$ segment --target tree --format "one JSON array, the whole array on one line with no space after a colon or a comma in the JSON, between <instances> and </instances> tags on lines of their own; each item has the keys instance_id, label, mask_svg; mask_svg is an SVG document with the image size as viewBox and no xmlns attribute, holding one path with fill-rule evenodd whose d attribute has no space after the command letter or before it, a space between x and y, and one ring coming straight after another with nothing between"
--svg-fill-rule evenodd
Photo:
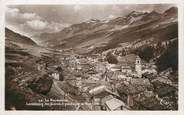
<instances>
[{"instance_id":1,"label":"tree","mask_svg":"<svg viewBox=\"0 0 184 115\"><path fill-rule=\"evenodd\" d=\"M138 52L138 55L143 59L147 61L148 61L154 57L154 48L150 46L146 46L148 47L145 47Z\"/></svg>"},{"instance_id":2,"label":"tree","mask_svg":"<svg viewBox=\"0 0 184 115\"><path fill-rule=\"evenodd\" d=\"M118 62L117 58L112 54L109 52L106 57L106 58L108 62L108 63L113 64L117 64Z\"/></svg>"},{"instance_id":3,"label":"tree","mask_svg":"<svg viewBox=\"0 0 184 115\"><path fill-rule=\"evenodd\" d=\"M122 49L121 55L124 56L126 55L126 53L125 49Z\"/></svg>"},{"instance_id":4,"label":"tree","mask_svg":"<svg viewBox=\"0 0 184 115\"><path fill-rule=\"evenodd\" d=\"M174 70L178 70L178 41L175 42L170 44L164 53L157 59L156 64L158 68L158 71L162 71L170 67Z\"/></svg>"}]
</instances>

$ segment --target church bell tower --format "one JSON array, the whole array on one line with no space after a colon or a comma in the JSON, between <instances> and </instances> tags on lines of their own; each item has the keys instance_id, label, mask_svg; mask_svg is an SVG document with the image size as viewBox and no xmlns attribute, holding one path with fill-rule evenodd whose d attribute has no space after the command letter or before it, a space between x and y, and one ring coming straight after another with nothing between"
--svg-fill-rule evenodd
<instances>
[{"instance_id":1,"label":"church bell tower","mask_svg":"<svg viewBox=\"0 0 184 115\"><path fill-rule=\"evenodd\" d=\"M135 66L135 70L137 73L139 78L143 77L142 76L142 68L141 59L138 55L136 58Z\"/></svg>"}]
</instances>

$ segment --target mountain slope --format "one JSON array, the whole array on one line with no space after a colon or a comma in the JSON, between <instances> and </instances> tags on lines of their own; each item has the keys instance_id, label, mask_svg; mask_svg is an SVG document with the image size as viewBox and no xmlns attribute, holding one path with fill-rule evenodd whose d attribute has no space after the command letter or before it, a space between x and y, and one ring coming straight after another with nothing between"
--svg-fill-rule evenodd
<instances>
[{"instance_id":1,"label":"mountain slope","mask_svg":"<svg viewBox=\"0 0 184 115\"><path fill-rule=\"evenodd\" d=\"M5 32L6 42L7 40L10 41L14 42L28 45L32 45L36 46L37 45L34 41L27 37L14 32L11 30L7 28L5 28Z\"/></svg>"},{"instance_id":2,"label":"mountain slope","mask_svg":"<svg viewBox=\"0 0 184 115\"><path fill-rule=\"evenodd\" d=\"M136 40L139 39L143 40L150 39L154 39L154 42L172 39L177 37L178 26L177 17L177 8L173 7L161 14L154 11L150 12L139 12L133 11L131 12L127 15L123 17L119 17L108 21L100 20L92 20L72 25L71 26L66 28L59 32L55 33L44 33L39 36L37 36L41 42L42 44L46 44L48 47L57 48L55 49L72 48L76 48L80 49L82 48L89 49L94 51L95 50L98 52L104 51L111 48L117 47L123 43L127 42L131 42Z\"/></svg>"}]
</instances>

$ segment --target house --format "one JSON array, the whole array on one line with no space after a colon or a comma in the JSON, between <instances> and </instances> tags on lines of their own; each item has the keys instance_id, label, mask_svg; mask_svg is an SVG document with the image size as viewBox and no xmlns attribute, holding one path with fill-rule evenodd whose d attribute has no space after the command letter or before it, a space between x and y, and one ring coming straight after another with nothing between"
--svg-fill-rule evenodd
<instances>
[{"instance_id":1,"label":"house","mask_svg":"<svg viewBox=\"0 0 184 115\"><path fill-rule=\"evenodd\" d=\"M106 92L106 86L105 85L102 85L98 86L90 90L89 93L93 96L94 96L103 92Z\"/></svg>"},{"instance_id":2,"label":"house","mask_svg":"<svg viewBox=\"0 0 184 115\"><path fill-rule=\"evenodd\" d=\"M117 76L118 80L122 80L127 81L129 82L132 78L125 75L119 75Z\"/></svg>"},{"instance_id":3,"label":"house","mask_svg":"<svg viewBox=\"0 0 184 115\"><path fill-rule=\"evenodd\" d=\"M132 78L130 77L124 73L117 71L118 72L113 72L113 73L110 77L111 79L118 80L126 80L124 81L128 80L128 81Z\"/></svg>"},{"instance_id":4,"label":"house","mask_svg":"<svg viewBox=\"0 0 184 115\"><path fill-rule=\"evenodd\" d=\"M143 85L149 87L151 87L151 84L149 80L145 78L132 78L130 81L131 84L136 85Z\"/></svg>"},{"instance_id":5,"label":"house","mask_svg":"<svg viewBox=\"0 0 184 115\"><path fill-rule=\"evenodd\" d=\"M64 79L64 77L61 72L53 71L49 72L49 73L52 78L56 80L63 81Z\"/></svg>"},{"instance_id":6,"label":"house","mask_svg":"<svg viewBox=\"0 0 184 115\"><path fill-rule=\"evenodd\" d=\"M98 81L100 80L100 77L95 75L93 75L88 78L89 80Z\"/></svg>"},{"instance_id":7,"label":"house","mask_svg":"<svg viewBox=\"0 0 184 115\"><path fill-rule=\"evenodd\" d=\"M91 101L93 106L94 106L94 110L105 110L107 109L107 105L104 103L108 102L105 100L110 99L114 96L118 96L116 94L107 89L108 88L104 85L99 85L101 86L98 86L90 90L89 89L89 93L91 97ZM109 107L113 106L110 104L113 102L109 102L107 103Z\"/></svg>"},{"instance_id":8,"label":"house","mask_svg":"<svg viewBox=\"0 0 184 115\"><path fill-rule=\"evenodd\" d=\"M76 77L76 87L79 87L77 88L82 89L82 79L79 75L79 77Z\"/></svg>"},{"instance_id":9,"label":"house","mask_svg":"<svg viewBox=\"0 0 184 115\"><path fill-rule=\"evenodd\" d=\"M115 110L123 110L125 107L125 103L120 100L116 98L113 98L105 102L106 105L108 110L114 111Z\"/></svg>"},{"instance_id":10,"label":"house","mask_svg":"<svg viewBox=\"0 0 184 115\"><path fill-rule=\"evenodd\" d=\"M54 73L51 74L52 77L57 80L61 80L59 78L59 73L54 72Z\"/></svg>"},{"instance_id":11,"label":"house","mask_svg":"<svg viewBox=\"0 0 184 115\"><path fill-rule=\"evenodd\" d=\"M161 104L159 99L157 99L157 98L153 91L145 91L141 93L135 96L134 95L134 100L135 100L137 104L135 104L133 108L137 110L143 109L152 110L160 110L165 109L164 105Z\"/></svg>"},{"instance_id":12,"label":"house","mask_svg":"<svg viewBox=\"0 0 184 115\"><path fill-rule=\"evenodd\" d=\"M43 68L43 67L41 64L37 64L37 70L41 71Z\"/></svg>"},{"instance_id":13,"label":"house","mask_svg":"<svg viewBox=\"0 0 184 115\"><path fill-rule=\"evenodd\" d=\"M103 97L101 101L101 103L105 105L105 103L109 100L113 99L114 97L112 95L108 95L104 97ZM104 109L106 110L106 107L104 105L105 108Z\"/></svg>"},{"instance_id":14,"label":"house","mask_svg":"<svg viewBox=\"0 0 184 115\"><path fill-rule=\"evenodd\" d=\"M111 67L111 71L117 72L115 71L121 71L121 67L117 65L113 67Z\"/></svg>"},{"instance_id":15,"label":"house","mask_svg":"<svg viewBox=\"0 0 184 115\"><path fill-rule=\"evenodd\" d=\"M127 77L126 75L117 75L117 77L119 80L124 79L128 78Z\"/></svg>"},{"instance_id":16,"label":"house","mask_svg":"<svg viewBox=\"0 0 184 115\"><path fill-rule=\"evenodd\" d=\"M126 101L127 105L130 107L134 105L134 103L133 96L134 96L142 92L147 90L147 87L143 85L139 85L128 83L120 83L116 85L118 92L120 95L123 101Z\"/></svg>"},{"instance_id":17,"label":"house","mask_svg":"<svg viewBox=\"0 0 184 115\"><path fill-rule=\"evenodd\" d=\"M138 73L134 71L128 74L128 75L132 77L133 78L139 78L138 74L136 74Z\"/></svg>"},{"instance_id":18,"label":"house","mask_svg":"<svg viewBox=\"0 0 184 115\"><path fill-rule=\"evenodd\" d=\"M111 110L109 111L122 110L127 109L127 108L124 102L118 99L111 95L108 95L102 98L96 97L92 100L94 100L93 103L95 111L96 110L100 110L98 109L103 110Z\"/></svg>"},{"instance_id":19,"label":"house","mask_svg":"<svg viewBox=\"0 0 184 115\"><path fill-rule=\"evenodd\" d=\"M131 67L127 65L123 65L122 67L121 65L121 72L126 73L131 73L132 72L132 68Z\"/></svg>"},{"instance_id":20,"label":"house","mask_svg":"<svg viewBox=\"0 0 184 115\"><path fill-rule=\"evenodd\" d=\"M156 69L144 69L142 72L142 74L146 74L144 73L151 74L155 74L156 76L157 72Z\"/></svg>"},{"instance_id":21,"label":"house","mask_svg":"<svg viewBox=\"0 0 184 115\"><path fill-rule=\"evenodd\" d=\"M121 66L120 65L112 64L107 64L107 69L114 72L115 71L121 71Z\"/></svg>"}]
</instances>

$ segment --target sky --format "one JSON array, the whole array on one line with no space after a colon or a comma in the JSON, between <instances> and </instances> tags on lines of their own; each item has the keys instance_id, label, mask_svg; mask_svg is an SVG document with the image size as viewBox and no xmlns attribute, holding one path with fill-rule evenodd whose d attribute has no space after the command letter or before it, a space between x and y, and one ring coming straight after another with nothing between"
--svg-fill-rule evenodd
<instances>
[{"instance_id":1,"label":"sky","mask_svg":"<svg viewBox=\"0 0 184 115\"><path fill-rule=\"evenodd\" d=\"M91 19L108 20L118 17L126 15L132 11L145 11L149 12L154 10L161 13L173 6L176 6L172 4L141 4L127 5L123 4L103 5L85 5L75 4L73 5L10 5L6 7L6 14L5 18L6 22L6 27L16 32L18 32L27 36L32 36L47 32L52 33L61 31L64 28L69 26L73 24L80 23Z\"/></svg>"}]
</instances>

